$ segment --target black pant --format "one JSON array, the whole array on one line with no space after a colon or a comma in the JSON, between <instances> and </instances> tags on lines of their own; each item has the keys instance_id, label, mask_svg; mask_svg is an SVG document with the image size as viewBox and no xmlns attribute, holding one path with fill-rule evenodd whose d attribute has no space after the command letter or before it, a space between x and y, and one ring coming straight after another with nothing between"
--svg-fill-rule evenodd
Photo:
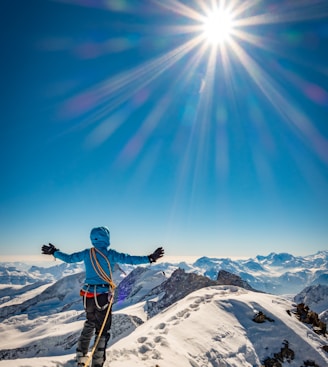
<instances>
[{"instance_id":1,"label":"black pant","mask_svg":"<svg viewBox=\"0 0 328 367\"><path fill-rule=\"evenodd\" d=\"M87 319L84 324L77 346L77 352L82 352L85 356L88 352L90 342L95 332L97 338L99 334L104 321L107 311L107 307L103 309L98 308L94 297L90 298L86 298L86 317ZM110 310L108 317L101 335L101 341L99 344L99 348L97 348L94 357L99 356L99 352L101 355L101 359L105 360L105 352L106 346L110 336L109 331L111 326L112 318L112 310ZM97 302L100 307L102 307L108 304L108 293L104 293L97 296Z\"/></svg>"},{"instance_id":2,"label":"black pant","mask_svg":"<svg viewBox=\"0 0 328 367\"><path fill-rule=\"evenodd\" d=\"M94 327L96 335L98 335L103 324L107 311L107 307L103 309L98 309L94 297L90 298L86 298L86 315L87 321L85 321ZM97 301L99 306L102 307L109 303L108 297L108 293L104 293L97 296ZM112 312L111 309L102 334L103 336L108 332L111 326L112 318Z\"/></svg>"}]
</instances>

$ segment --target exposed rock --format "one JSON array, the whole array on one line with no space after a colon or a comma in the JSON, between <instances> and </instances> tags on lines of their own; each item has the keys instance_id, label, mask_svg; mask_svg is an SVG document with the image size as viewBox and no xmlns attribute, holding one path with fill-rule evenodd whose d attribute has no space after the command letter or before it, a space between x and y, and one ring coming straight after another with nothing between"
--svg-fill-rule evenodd
<instances>
[{"instance_id":1,"label":"exposed rock","mask_svg":"<svg viewBox=\"0 0 328 367\"><path fill-rule=\"evenodd\" d=\"M257 291L250 286L250 285L239 276L231 273L225 270L220 270L217 277L217 281L219 285L232 285L236 286L241 287L248 290L255 291Z\"/></svg>"},{"instance_id":2,"label":"exposed rock","mask_svg":"<svg viewBox=\"0 0 328 367\"><path fill-rule=\"evenodd\" d=\"M303 362L304 363L304 367L321 367L315 363L317 362L311 360L308 360Z\"/></svg>"},{"instance_id":3,"label":"exposed rock","mask_svg":"<svg viewBox=\"0 0 328 367\"><path fill-rule=\"evenodd\" d=\"M259 323L264 323L266 320L270 322L274 322L274 320L267 316L261 311L260 311L253 317L253 321Z\"/></svg>"},{"instance_id":4,"label":"exposed rock","mask_svg":"<svg viewBox=\"0 0 328 367\"><path fill-rule=\"evenodd\" d=\"M289 343L286 339L283 343L283 347L281 348L280 352L276 353L274 353L274 358L268 357L263 361L264 365L264 367L282 367L282 363L286 361L289 363L293 360L295 359L295 352L291 349L289 347Z\"/></svg>"},{"instance_id":5,"label":"exposed rock","mask_svg":"<svg viewBox=\"0 0 328 367\"><path fill-rule=\"evenodd\" d=\"M309 324L313 326L313 329L316 333L321 334L325 336L327 333L327 324L320 320L318 314L315 312L310 310L308 306L303 303L299 303L301 304L298 304L296 310L296 314L299 320L304 323Z\"/></svg>"},{"instance_id":6,"label":"exposed rock","mask_svg":"<svg viewBox=\"0 0 328 367\"><path fill-rule=\"evenodd\" d=\"M206 277L192 273L187 273L181 269L176 269L173 273L169 279L157 287L147 294L147 312L149 317L154 316L162 310L188 295L189 294L199 289L210 286L218 285L218 282L212 280ZM157 295L160 296L155 300L150 298Z\"/></svg>"},{"instance_id":7,"label":"exposed rock","mask_svg":"<svg viewBox=\"0 0 328 367\"><path fill-rule=\"evenodd\" d=\"M323 347L322 345L322 349L326 352L328 353L328 345L324 345Z\"/></svg>"},{"instance_id":8,"label":"exposed rock","mask_svg":"<svg viewBox=\"0 0 328 367\"><path fill-rule=\"evenodd\" d=\"M281 362L284 362L285 360L289 363L293 360L295 359L295 352L289 348L289 342L286 340L285 340L282 347L280 352L274 354L274 357Z\"/></svg>"},{"instance_id":9,"label":"exposed rock","mask_svg":"<svg viewBox=\"0 0 328 367\"><path fill-rule=\"evenodd\" d=\"M274 358L267 357L263 362L264 363L263 366L266 367L282 367L282 364Z\"/></svg>"}]
</instances>

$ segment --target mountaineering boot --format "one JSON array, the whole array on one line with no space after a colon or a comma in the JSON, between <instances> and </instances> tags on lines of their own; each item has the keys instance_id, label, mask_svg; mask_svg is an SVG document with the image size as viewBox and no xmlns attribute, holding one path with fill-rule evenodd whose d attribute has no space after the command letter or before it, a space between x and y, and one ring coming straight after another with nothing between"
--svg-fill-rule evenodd
<instances>
[{"instance_id":1,"label":"mountaineering boot","mask_svg":"<svg viewBox=\"0 0 328 367\"><path fill-rule=\"evenodd\" d=\"M77 351L76 353L76 357L77 365L78 366L84 367L86 362L88 358L89 357L85 354L81 352Z\"/></svg>"},{"instance_id":2,"label":"mountaineering boot","mask_svg":"<svg viewBox=\"0 0 328 367\"><path fill-rule=\"evenodd\" d=\"M92 362L92 367L101 367L103 366L106 359L106 347L108 339L109 338L105 336L101 336L98 343L97 347L93 355Z\"/></svg>"},{"instance_id":3,"label":"mountaineering boot","mask_svg":"<svg viewBox=\"0 0 328 367\"><path fill-rule=\"evenodd\" d=\"M76 357L77 365L80 366L84 367L86 362L88 358L88 352L90 341L92 337L94 332L93 327L94 326L87 321L86 321L77 344L76 353Z\"/></svg>"}]
</instances>

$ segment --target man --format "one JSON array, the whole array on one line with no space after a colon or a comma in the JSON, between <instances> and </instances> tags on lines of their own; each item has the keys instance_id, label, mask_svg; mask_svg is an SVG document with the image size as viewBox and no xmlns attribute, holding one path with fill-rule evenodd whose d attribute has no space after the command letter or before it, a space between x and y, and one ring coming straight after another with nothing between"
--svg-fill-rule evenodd
<instances>
[{"instance_id":1,"label":"man","mask_svg":"<svg viewBox=\"0 0 328 367\"><path fill-rule=\"evenodd\" d=\"M86 273L85 283L82 288L80 293L83 297L84 307L86 311L86 320L79 339L77 345L76 353L78 366L85 366L91 358L87 356L91 339L95 333L96 346L92 358L92 367L102 367L106 358L106 347L110 336L109 332L112 318L111 309L113 298L113 293L115 286L112 280L111 269L117 263L124 263L134 265L150 263L155 262L164 255L164 249L161 247L157 248L153 253L147 256L135 256L118 252L109 248L110 244L110 233L107 227L96 227L91 230L90 237L93 248L70 254L63 253L52 244L42 246L42 254L51 255L68 263L72 263L84 261Z\"/></svg>"}]
</instances>

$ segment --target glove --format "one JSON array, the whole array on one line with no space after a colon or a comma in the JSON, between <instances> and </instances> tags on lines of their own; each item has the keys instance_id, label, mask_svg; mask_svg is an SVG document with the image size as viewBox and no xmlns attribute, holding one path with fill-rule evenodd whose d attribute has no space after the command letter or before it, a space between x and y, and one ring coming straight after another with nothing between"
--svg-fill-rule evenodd
<instances>
[{"instance_id":1,"label":"glove","mask_svg":"<svg viewBox=\"0 0 328 367\"><path fill-rule=\"evenodd\" d=\"M152 254L148 255L149 262L151 263L155 262L160 258L164 256L164 249L161 247L160 247L156 249Z\"/></svg>"},{"instance_id":2,"label":"glove","mask_svg":"<svg viewBox=\"0 0 328 367\"><path fill-rule=\"evenodd\" d=\"M60 250L55 247L55 246L50 243L48 244L50 245L43 245L42 248L42 254L49 255L53 255L54 253L55 252Z\"/></svg>"}]
</instances>

